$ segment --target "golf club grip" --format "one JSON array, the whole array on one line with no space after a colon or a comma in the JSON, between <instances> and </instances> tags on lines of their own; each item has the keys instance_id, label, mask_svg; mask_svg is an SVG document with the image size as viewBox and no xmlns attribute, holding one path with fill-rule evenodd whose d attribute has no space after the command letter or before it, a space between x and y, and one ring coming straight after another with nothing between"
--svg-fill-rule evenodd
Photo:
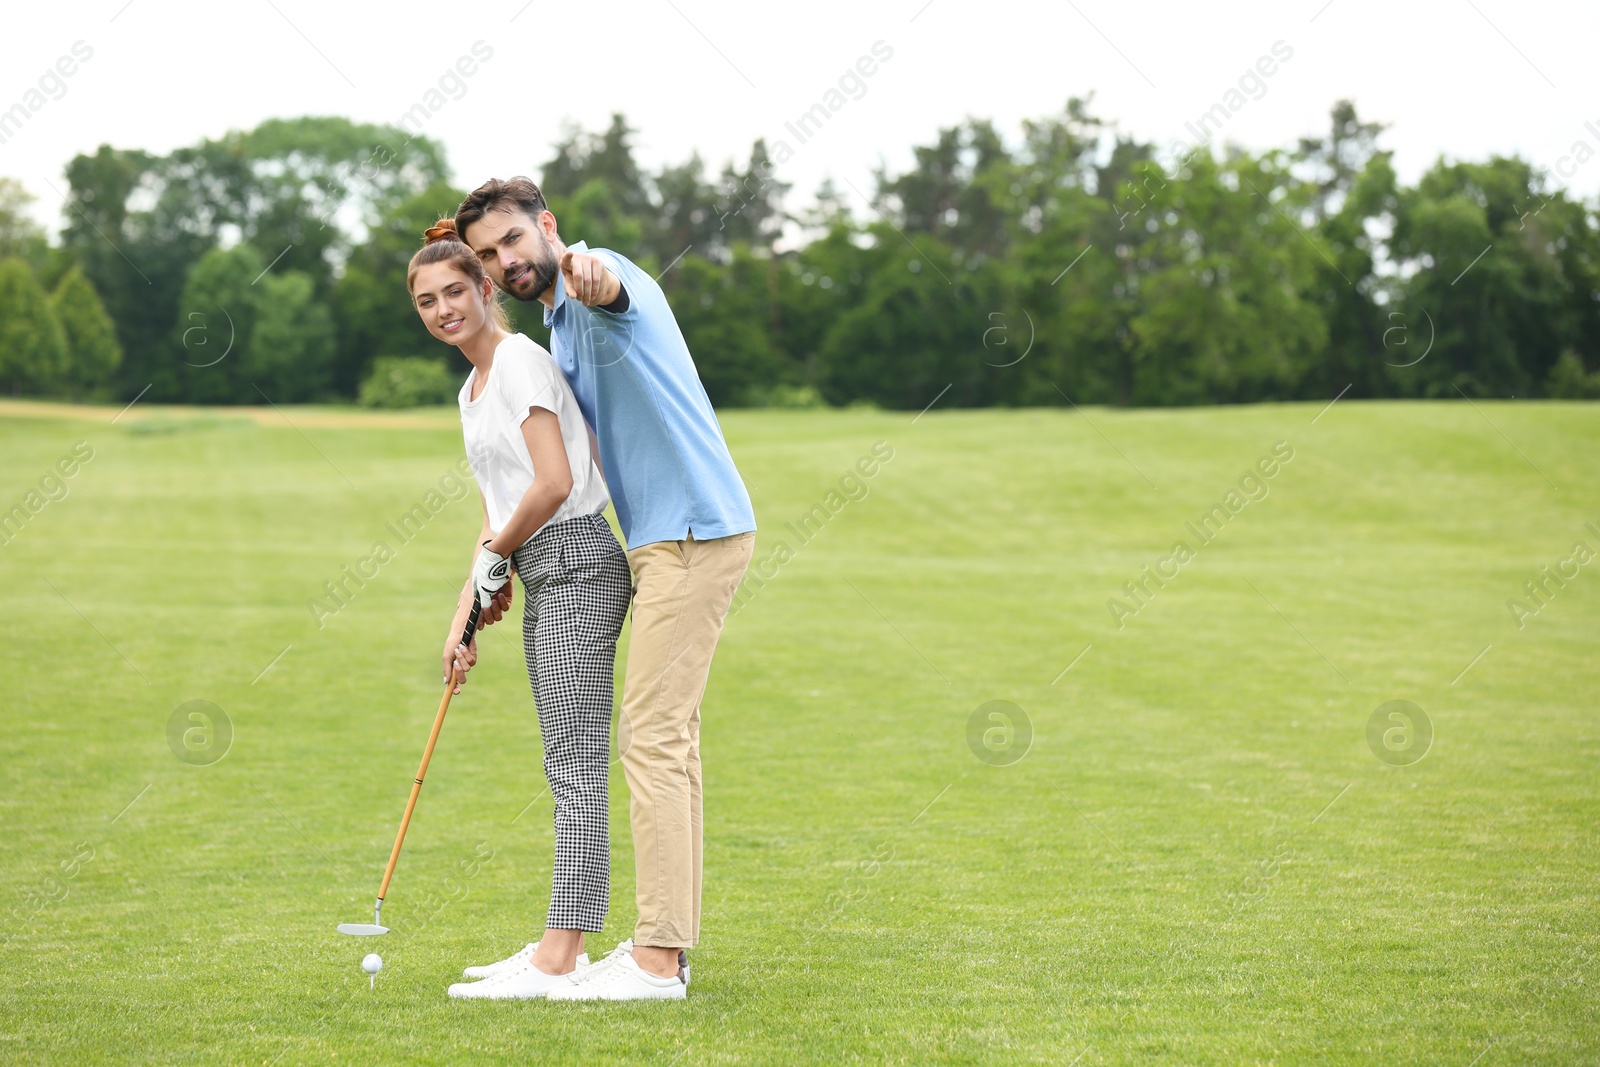
<instances>
[{"instance_id":1,"label":"golf club grip","mask_svg":"<svg viewBox=\"0 0 1600 1067\"><path fill-rule=\"evenodd\" d=\"M473 639L480 620L482 608L481 603L475 590L473 605L465 624L460 644L469 647Z\"/></svg>"}]
</instances>

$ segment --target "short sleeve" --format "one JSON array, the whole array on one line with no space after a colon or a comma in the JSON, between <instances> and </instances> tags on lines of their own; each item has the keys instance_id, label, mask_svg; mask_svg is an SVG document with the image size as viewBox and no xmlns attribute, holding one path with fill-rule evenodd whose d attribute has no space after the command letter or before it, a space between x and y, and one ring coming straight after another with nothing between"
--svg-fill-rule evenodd
<instances>
[{"instance_id":1,"label":"short sleeve","mask_svg":"<svg viewBox=\"0 0 1600 1067\"><path fill-rule=\"evenodd\" d=\"M624 268L622 259L605 249L591 249L588 253L603 262L618 279L622 290L628 299L628 307L621 311L613 312L599 306L591 307L591 311L602 312L610 319L627 319L631 316L636 318L637 298L633 290L628 270Z\"/></svg>"},{"instance_id":2,"label":"short sleeve","mask_svg":"<svg viewBox=\"0 0 1600 1067\"><path fill-rule=\"evenodd\" d=\"M530 408L539 406L558 414L555 376L558 372L551 358L540 346L528 339L520 338L524 342L506 350L503 367L497 364L492 373L501 377L501 395L514 425L520 425L526 419Z\"/></svg>"}]
</instances>

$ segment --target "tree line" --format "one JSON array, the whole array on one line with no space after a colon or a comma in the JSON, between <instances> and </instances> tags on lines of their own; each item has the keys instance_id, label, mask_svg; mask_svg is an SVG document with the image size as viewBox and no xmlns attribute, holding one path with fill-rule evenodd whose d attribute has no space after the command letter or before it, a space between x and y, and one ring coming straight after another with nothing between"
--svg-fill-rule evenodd
<instances>
[{"instance_id":1,"label":"tree line","mask_svg":"<svg viewBox=\"0 0 1600 1067\"><path fill-rule=\"evenodd\" d=\"M1174 151L1127 136L1074 97L1059 114L1024 123L1015 137L978 118L940 131L904 171L877 170L869 197L828 182L798 207L763 141L714 175L698 154L652 171L639 166L623 115L598 132L568 127L534 177L541 183L565 239L619 250L659 277L717 405L869 404L917 410L942 393L944 405L1172 405L1350 397L1600 397L1600 206L1572 198L1525 160L1495 156L1481 162L1439 160L1411 187L1398 181L1378 123L1363 121L1348 100L1332 107L1328 131L1259 154L1230 145ZM442 148L424 135L337 118L272 120L163 155L103 146L70 162L63 232L53 245L28 222L21 186L0 179L0 385L17 394L224 404L332 401L448 402L461 370L417 322L405 292L404 269L426 226L459 203ZM544 341L540 308L511 307L521 329Z\"/></svg>"}]
</instances>

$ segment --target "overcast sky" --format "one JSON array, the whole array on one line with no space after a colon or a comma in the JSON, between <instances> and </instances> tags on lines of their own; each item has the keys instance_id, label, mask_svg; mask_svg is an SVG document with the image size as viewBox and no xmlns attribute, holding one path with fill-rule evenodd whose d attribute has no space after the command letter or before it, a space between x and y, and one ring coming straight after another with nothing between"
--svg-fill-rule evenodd
<instances>
[{"instance_id":1,"label":"overcast sky","mask_svg":"<svg viewBox=\"0 0 1600 1067\"><path fill-rule=\"evenodd\" d=\"M445 144L459 185L539 168L566 119L594 129L621 110L638 130L636 152L646 167L680 161L697 148L714 171L761 135L792 150L778 177L795 184L790 208L806 205L824 175L868 194L874 166L906 167L911 148L967 116L990 117L1012 138L1023 119L1057 113L1070 96L1095 93L1094 110L1130 133L1168 146L1277 46L1293 54L1251 90L1219 136L1253 148L1293 145L1296 136L1325 132L1330 105L1351 96L1363 117L1392 124L1384 136L1404 180L1413 180L1441 154L1461 160L1516 153L1551 172L1554 183L1588 199L1600 194L1600 157L1554 170L1580 140L1600 153L1600 4L1481 0L1241 0L1225 3L1089 0L1031 3L900 0L767 5L706 0L644 0L589 4L534 1L357 4L333 0L235 0L226 4L143 0L7 4L0 110L43 103L0 146L0 175L18 176L39 199L35 213L54 229L59 223L64 164L103 143L162 152L273 117L332 113L372 122L396 122L481 41L493 54L431 114L424 132ZM73 46L93 54L47 93L28 94ZM838 108L804 143L787 127L819 101ZM827 96L873 47L890 55L836 96Z\"/></svg>"}]
</instances>

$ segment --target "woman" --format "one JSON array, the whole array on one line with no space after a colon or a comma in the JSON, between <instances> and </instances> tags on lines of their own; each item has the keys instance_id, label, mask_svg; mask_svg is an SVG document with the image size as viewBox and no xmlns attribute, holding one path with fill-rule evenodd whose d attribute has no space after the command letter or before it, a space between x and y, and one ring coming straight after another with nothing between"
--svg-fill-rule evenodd
<instances>
[{"instance_id":1,"label":"woman","mask_svg":"<svg viewBox=\"0 0 1600 1067\"><path fill-rule=\"evenodd\" d=\"M588 959L582 954L584 933L602 930L609 902L608 782L615 646L630 601L631 581L625 554L602 514L609 498L592 455L588 430L570 388L546 351L522 334L514 334L476 255L457 237L453 221L445 218L426 232L426 243L409 264L408 285L415 308L432 336L458 348L473 367L458 395L466 450L484 502L485 520L475 545L471 577L464 589L441 656L445 675L459 686L476 660L476 647L459 644L475 594L483 605L486 625L508 607L512 567L524 584L524 649L544 746L544 768L554 800L555 848L551 898L545 935L502 962L465 971L483 981L451 985L452 998L533 999L576 976Z\"/></svg>"}]
</instances>

